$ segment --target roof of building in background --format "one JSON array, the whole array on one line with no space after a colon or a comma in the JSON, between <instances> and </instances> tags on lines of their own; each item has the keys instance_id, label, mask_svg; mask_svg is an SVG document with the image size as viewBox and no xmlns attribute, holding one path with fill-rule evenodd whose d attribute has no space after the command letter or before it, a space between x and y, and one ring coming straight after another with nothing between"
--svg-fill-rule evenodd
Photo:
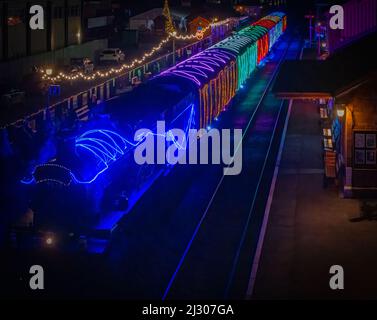
<instances>
[{"instance_id":1,"label":"roof of building in background","mask_svg":"<svg viewBox=\"0 0 377 320\"><path fill-rule=\"evenodd\" d=\"M191 9L186 7L171 7L170 9L171 15L176 17L183 18L187 18L191 13Z\"/></svg>"},{"instance_id":2,"label":"roof of building in background","mask_svg":"<svg viewBox=\"0 0 377 320\"><path fill-rule=\"evenodd\" d=\"M283 62L272 90L278 96L287 98L321 96L335 96L364 81L377 71L376 52L373 46L376 42L377 38L377 33L374 33L342 49L337 52L324 61L312 60L293 60Z\"/></svg>"},{"instance_id":3,"label":"roof of building in background","mask_svg":"<svg viewBox=\"0 0 377 320\"><path fill-rule=\"evenodd\" d=\"M237 5L252 6L259 6L261 5L261 1L259 0L242 0L238 2Z\"/></svg>"},{"instance_id":4,"label":"roof of building in background","mask_svg":"<svg viewBox=\"0 0 377 320\"><path fill-rule=\"evenodd\" d=\"M154 8L158 8L163 6L165 0L112 0L113 2L126 9L131 9L131 15L136 15ZM194 8L201 7L205 4L205 0L191 0L191 7L189 8ZM169 0L169 5L170 9L176 7L181 6L181 0Z\"/></svg>"},{"instance_id":5,"label":"roof of building in background","mask_svg":"<svg viewBox=\"0 0 377 320\"><path fill-rule=\"evenodd\" d=\"M191 20L199 16L200 16L206 19L211 20L214 18L219 18L217 19L222 20L230 17L239 15L233 8L208 4L206 4L199 7L192 7L190 17L189 15L188 20Z\"/></svg>"},{"instance_id":6,"label":"roof of building in background","mask_svg":"<svg viewBox=\"0 0 377 320\"><path fill-rule=\"evenodd\" d=\"M377 71L368 78L364 81L361 81L354 86L349 89L344 91L336 96L337 100L337 103L348 103L356 98L360 101L363 100L372 100L377 109L377 103L376 105L377 97L377 85L376 87L377 79Z\"/></svg>"},{"instance_id":7,"label":"roof of building in background","mask_svg":"<svg viewBox=\"0 0 377 320\"><path fill-rule=\"evenodd\" d=\"M157 17L162 15L162 8L154 8L149 10L148 10L133 16L131 16L131 19L136 20L152 20L156 18Z\"/></svg>"},{"instance_id":8,"label":"roof of building in background","mask_svg":"<svg viewBox=\"0 0 377 320\"><path fill-rule=\"evenodd\" d=\"M227 18L231 16L236 16L237 14L233 9L218 7L213 8L212 6L203 6L199 8L175 7L170 7L170 11L172 16L178 18L184 18L188 20L192 20L198 17L202 17L206 19L211 20L216 17L220 20ZM162 14L162 8L158 7L155 7L131 16L132 19L153 19Z\"/></svg>"}]
</instances>

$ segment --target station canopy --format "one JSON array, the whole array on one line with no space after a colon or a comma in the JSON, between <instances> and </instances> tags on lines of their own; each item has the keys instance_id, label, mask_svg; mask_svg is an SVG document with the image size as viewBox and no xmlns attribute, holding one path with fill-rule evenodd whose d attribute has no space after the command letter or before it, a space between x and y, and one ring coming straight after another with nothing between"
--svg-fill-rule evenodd
<instances>
[{"instance_id":1,"label":"station canopy","mask_svg":"<svg viewBox=\"0 0 377 320\"><path fill-rule=\"evenodd\" d=\"M377 62L375 58L375 50L372 50L377 40L377 33L375 32L336 52L325 61L319 60L288 60L283 62L280 68L272 90L278 97L288 99L319 98L327 98L336 97L365 81L377 72Z\"/></svg>"}]
</instances>

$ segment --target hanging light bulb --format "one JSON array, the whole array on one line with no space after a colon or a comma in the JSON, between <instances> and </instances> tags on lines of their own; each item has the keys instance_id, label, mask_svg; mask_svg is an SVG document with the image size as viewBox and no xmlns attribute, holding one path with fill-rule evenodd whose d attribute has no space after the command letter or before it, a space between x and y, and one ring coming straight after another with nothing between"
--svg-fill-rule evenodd
<instances>
[{"instance_id":1,"label":"hanging light bulb","mask_svg":"<svg viewBox=\"0 0 377 320\"><path fill-rule=\"evenodd\" d=\"M149 52L144 53L140 59L135 59L129 64L124 64L117 69L112 68L106 72L102 73L98 71L90 77L85 76L82 73L74 76L70 76L61 72L59 74L60 78L56 76L52 76L52 72L50 73L49 69L43 70L42 68L40 71L42 75L43 80L53 81L57 80L61 78L68 80L73 80L82 79L87 81L94 80L98 77L101 78L109 76L115 73L119 73L125 70L133 68L142 64L145 60L153 55L162 49L163 45L172 39L179 40L191 40L196 39L200 40L203 39L205 32L209 30L212 26L216 26L228 23L229 19L221 21L217 21L216 17L210 24L201 30L198 30L195 34L187 35L178 35L175 30L172 32L156 46L152 48Z\"/></svg>"}]
</instances>

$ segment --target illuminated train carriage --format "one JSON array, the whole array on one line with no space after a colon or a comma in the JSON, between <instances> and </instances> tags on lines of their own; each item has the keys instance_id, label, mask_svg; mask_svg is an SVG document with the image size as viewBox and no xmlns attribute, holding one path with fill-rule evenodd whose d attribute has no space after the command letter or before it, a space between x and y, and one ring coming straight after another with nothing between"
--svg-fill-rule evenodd
<instances>
[{"instance_id":1,"label":"illuminated train carriage","mask_svg":"<svg viewBox=\"0 0 377 320\"><path fill-rule=\"evenodd\" d=\"M213 46L212 48L216 48L224 51L228 51L236 55L237 59L237 91L244 84L254 70L256 66L257 62L257 36L252 36L244 34L236 34L220 42Z\"/></svg>"},{"instance_id":2,"label":"illuminated train carriage","mask_svg":"<svg viewBox=\"0 0 377 320\"><path fill-rule=\"evenodd\" d=\"M285 13L279 12L275 12L270 15L272 16L279 17L281 19L282 25L282 32L284 33L286 31L287 25L287 17Z\"/></svg>"},{"instance_id":3,"label":"illuminated train carriage","mask_svg":"<svg viewBox=\"0 0 377 320\"><path fill-rule=\"evenodd\" d=\"M84 230L111 230L123 215L130 210L140 197L150 186L162 171L166 169L166 165L138 165L133 158L133 151L142 140L135 142L134 135L137 130L144 128L146 137L149 133L156 136L156 122L163 119L166 124L164 136L168 134L170 128L180 128L186 132L191 128L208 128L211 123L228 105L239 89L270 49L270 37L272 45L286 28L286 18L284 14L274 13L258 24L247 27L215 45L163 72L131 92L105 103L105 114L109 120L101 121L90 119L85 130L65 138L58 147L57 157L45 164L36 166L30 179L25 179L23 183L36 184L32 209L35 213L35 223L49 229L53 226ZM184 141L173 141L169 144L184 145Z\"/></svg>"},{"instance_id":4,"label":"illuminated train carriage","mask_svg":"<svg viewBox=\"0 0 377 320\"><path fill-rule=\"evenodd\" d=\"M286 31L287 25L287 15L281 12L275 12L267 16L262 19L269 19L275 22L276 24L274 33L275 37L275 39L273 43L275 43L280 36Z\"/></svg>"},{"instance_id":5,"label":"illuminated train carriage","mask_svg":"<svg viewBox=\"0 0 377 320\"><path fill-rule=\"evenodd\" d=\"M231 36L211 47L224 51L230 52L236 55L237 59L237 91L242 86L263 58L267 55L269 51L283 32L283 21L287 22L285 14L279 13L274 13L261 19L253 25L243 29L235 34Z\"/></svg>"},{"instance_id":6,"label":"illuminated train carriage","mask_svg":"<svg viewBox=\"0 0 377 320\"><path fill-rule=\"evenodd\" d=\"M257 65L261 62L268 53L269 51L269 44L268 29L265 27L260 26L252 25L238 32L239 35L247 36L251 38L255 39L257 46Z\"/></svg>"},{"instance_id":7,"label":"illuminated train carriage","mask_svg":"<svg viewBox=\"0 0 377 320\"><path fill-rule=\"evenodd\" d=\"M211 123L226 107L230 101L235 95L237 87L237 76L236 55L230 52L213 48L210 48L161 73L157 78L163 78L168 77L181 78L185 79L195 85L198 98L198 127L203 128L207 128Z\"/></svg>"},{"instance_id":8,"label":"illuminated train carriage","mask_svg":"<svg viewBox=\"0 0 377 320\"><path fill-rule=\"evenodd\" d=\"M282 30L283 28L283 22L281 18L282 17L270 15L261 19L257 22L253 24L267 28L269 31L269 47L271 48L283 32Z\"/></svg>"},{"instance_id":9,"label":"illuminated train carriage","mask_svg":"<svg viewBox=\"0 0 377 320\"><path fill-rule=\"evenodd\" d=\"M271 48L275 42L278 36L276 31L278 31L278 29L276 29L276 22L273 20L269 18L264 18L253 24L255 25L264 27L268 29L269 48ZM278 19L280 18L275 18Z\"/></svg>"},{"instance_id":10,"label":"illuminated train carriage","mask_svg":"<svg viewBox=\"0 0 377 320\"><path fill-rule=\"evenodd\" d=\"M285 14L281 13L272 13L272 14L261 19L254 23L250 26L241 30L236 34L247 36L254 38L257 43L257 65L266 57L272 47L284 31L286 27L286 18Z\"/></svg>"}]
</instances>

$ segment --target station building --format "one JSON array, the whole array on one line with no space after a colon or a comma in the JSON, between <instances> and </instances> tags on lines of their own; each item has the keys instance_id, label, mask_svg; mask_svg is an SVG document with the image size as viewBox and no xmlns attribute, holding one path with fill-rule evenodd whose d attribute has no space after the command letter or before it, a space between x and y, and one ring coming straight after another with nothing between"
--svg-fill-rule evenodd
<instances>
[{"instance_id":1,"label":"station building","mask_svg":"<svg viewBox=\"0 0 377 320\"><path fill-rule=\"evenodd\" d=\"M376 53L374 46L377 40L377 33L374 32L336 51L326 61L316 60L285 61L282 65L276 80L273 90L278 97L286 99L309 99L317 101L321 122L325 179L334 180L339 186L343 195L347 197L377 197L377 70Z\"/></svg>"}]
</instances>

